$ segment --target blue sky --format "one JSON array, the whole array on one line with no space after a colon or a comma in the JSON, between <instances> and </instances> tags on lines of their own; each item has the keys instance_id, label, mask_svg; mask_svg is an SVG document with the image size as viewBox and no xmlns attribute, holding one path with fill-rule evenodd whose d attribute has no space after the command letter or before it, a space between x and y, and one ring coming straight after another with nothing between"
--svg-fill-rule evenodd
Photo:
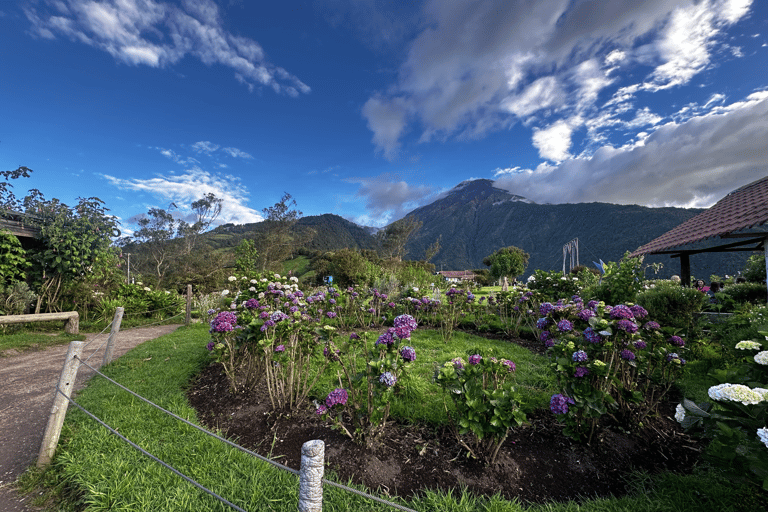
<instances>
[{"instance_id":1,"label":"blue sky","mask_svg":"<svg viewBox=\"0 0 768 512\"><path fill-rule=\"evenodd\" d=\"M512 0L397 2L350 0L265 2L186 0L179 3L153 0L0 0L0 169L31 168L34 176L14 183L17 196L34 187L71 205L80 197L100 197L129 234L136 215L174 202L183 216L187 205L209 191L226 200L219 222L247 223L261 220L261 211L289 192L305 215L334 213L363 225L383 226L468 179L489 178L499 187L541 203L607 202L656 206L710 206L730 191L768 174L768 2L743 0L666 1L660 0Z\"/></svg>"}]
</instances>

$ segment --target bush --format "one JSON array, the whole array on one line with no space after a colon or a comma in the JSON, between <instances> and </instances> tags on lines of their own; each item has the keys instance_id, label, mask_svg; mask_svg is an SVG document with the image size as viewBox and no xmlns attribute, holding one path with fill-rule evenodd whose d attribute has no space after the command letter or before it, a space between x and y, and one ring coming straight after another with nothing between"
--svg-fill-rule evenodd
<instances>
[{"instance_id":1,"label":"bush","mask_svg":"<svg viewBox=\"0 0 768 512\"><path fill-rule=\"evenodd\" d=\"M738 283L726 286L721 292L731 298L735 303L747 303L747 302L755 304L766 303L767 297L768 299L766 284L765 282L748 282L744 283Z\"/></svg>"},{"instance_id":2,"label":"bush","mask_svg":"<svg viewBox=\"0 0 768 512\"><path fill-rule=\"evenodd\" d=\"M757 283L766 283L766 267L765 254L762 255L754 255L750 256L744 268L742 275L748 282Z\"/></svg>"},{"instance_id":3,"label":"bush","mask_svg":"<svg viewBox=\"0 0 768 512\"><path fill-rule=\"evenodd\" d=\"M660 324L682 330L690 337L695 330L697 321L696 314L701 312L709 303L708 296L694 288L684 287L674 281L655 281L652 288L637 293L635 301L648 311L650 317L656 319Z\"/></svg>"},{"instance_id":4,"label":"bush","mask_svg":"<svg viewBox=\"0 0 768 512\"><path fill-rule=\"evenodd\" d=\"M578 294L581 286L580 278L570 275L565 275L561 272L555 271L548 272L537 269L529 280L527 285L529 289L538 291L542 301L556 301L560 299L568 299L574 295Z\"/></svg>"},{"instance_id":5,"label":"bush","mask_svg":"<svg viewBox=\"0 0 768 512\"><path fill-rule=\"evenodd\" d=\"M641 257L630 258L627 252L620 262L608 262L603 264L604 275L599 282L583 292L582 296L602 301L608 304L618 304L628 302L635 302L635 296L644 287L644 270Z\"/></svg>"}]
</instances>

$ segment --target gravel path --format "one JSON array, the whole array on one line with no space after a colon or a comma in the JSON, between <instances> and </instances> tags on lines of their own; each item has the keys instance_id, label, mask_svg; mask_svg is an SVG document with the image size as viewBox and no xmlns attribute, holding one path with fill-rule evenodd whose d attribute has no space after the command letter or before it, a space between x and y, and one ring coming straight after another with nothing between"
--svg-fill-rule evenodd
<instances>
[{"instance_id":1,"label":"gravel path","mask_svg":"<svg viewBox=\"0 0 768 512\"><path fill-rule=\"evenodd\" d=\"M52 404L55 387L61 373L68 345L62 345L39 351L29 352L0 358L0 448L0 512L31 512L42 510L29 505L30 497L22 497L15 491L13 483L26 469L36 461ZM179 325L164 325L129 329L118 333L113 353L115 359L141 343L174 331ZM104 348L109 332L102 334L88 334L85 342L95 341L84 349L84 359L90 357L88 364L96 368L102 363ZM82 366L77 375L75 391L79 390L92 375L94 371ZM102 347L95 354L91 355L98 347Z\"/></svg>"}]
</instances>

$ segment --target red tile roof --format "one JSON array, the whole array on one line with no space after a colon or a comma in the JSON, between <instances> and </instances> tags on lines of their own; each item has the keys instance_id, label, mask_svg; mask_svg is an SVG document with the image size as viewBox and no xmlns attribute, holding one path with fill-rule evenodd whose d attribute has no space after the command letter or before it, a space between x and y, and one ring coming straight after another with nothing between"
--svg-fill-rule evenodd
<instances>
[{"instance_id":1,"label":"red tile roof","mask_svg":"<svg viewBox=\"0 0 768 512\"><path fill-rule=\"evenodd\" d=\"M764 224L768 221L768 176L737 189L727 195L710 208L634 251L631 256L656 253L687 244L740 231Z\"/></svg>"}]
</instances>

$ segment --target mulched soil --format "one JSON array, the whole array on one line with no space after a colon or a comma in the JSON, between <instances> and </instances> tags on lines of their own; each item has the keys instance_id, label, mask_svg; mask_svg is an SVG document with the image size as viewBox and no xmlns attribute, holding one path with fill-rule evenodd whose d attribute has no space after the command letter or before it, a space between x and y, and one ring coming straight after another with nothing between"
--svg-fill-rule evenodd
<instances>
[{"instance_id":1,"label":"mulched soil","mask_svg":"<svg viewBox=\"0 0 768 512\"><path fill-rule=\"evenodd\" d=\"M215 363L201 372L188 391L188 398L206 427L220 430L243 446L298 470L300 466L302 443L318 438L325 442L326 469L337 475L340 482L352 481L391 496L411 497L426 489L455 490L464 486L474 494L490 496L498 493L506 498L535 503L575 500L598 496L621 495L626 492L626 477L632 470L689 472L699 459L701 443L683 432L673 417L677 399L664 403L658 416L646 419L644 428L630 433L606 425L591 447L574 443L564 436L555 416L545 409L528 415L527 423L510 434L500 451L497 464L491 467L467 457L467 452L457 442L448 428L392 423L388 427L380 445L374 450L367 449L332 429L316 415L312 403L303 410L280 414L270 412L268 397L263 389L249 394L232 395L220 366ZM540 350L528 340L512 339L516 343Z\"/></svg>"}]
</instances>

